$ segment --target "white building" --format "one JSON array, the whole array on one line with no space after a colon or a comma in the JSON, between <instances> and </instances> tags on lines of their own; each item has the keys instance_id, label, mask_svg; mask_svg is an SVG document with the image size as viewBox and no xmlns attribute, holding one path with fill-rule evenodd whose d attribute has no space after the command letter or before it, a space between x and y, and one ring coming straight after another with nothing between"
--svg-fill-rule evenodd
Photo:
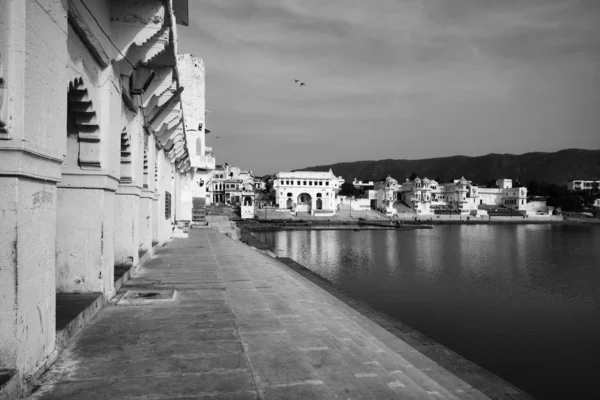
<instances>
[{"instance_id":1,"label":"white building","mask_svg":"<svg viewBox=\"0 0 600 400\"><path fill-rule=\"evenodd\" d=\"M248 186L252 187L252 192L254 192L254 186L255 178L252 171L242 171L239 167L226 165L217 165L207 183L206 194L206 201L207 205L214 204L240 205L244 196L243 192L249 192Z\"/></svg>"},{"instance_id":2,"label":"white building","mask_svg":"<svg viewBox=\"0 0 600 400\"><path fill-rule=\"evenodd\" d=\"M359 181L355 178L353 182L352 183L355 188L364 188L365 190L372 189L370 190L374 189L375 184L374 181Z\"/></svg>"},{"instance_id":3,"label":"white building","mask_svg":"<svg viewBox=\"0 0 600 400\"><path fill-rule=\"evenodd\" d=\"M480 188L463 177L450 183L441 184L427 178L421 179L417 177L412 181L407 181L401 185L397 198L405 203L419 214L433 214L437 210L445 210L469 214L476 213L480 205L494 205L520 211L526 211L527 195L526 187L512 188L512 179L497 179L497 188Z\"/></svg>"},{"instance_id":4,"label":"white building","mask_svg":"<svg viewBox=\"0 0 600 400\"><path fill-rule=\"evenodd\" d=\"M211 147L205 146L206 125L205 88L205 64L203 59L190 54L178 54L179 74L182 85L185 89L181 94L181 100L185 108L186 140L190 156L191 170L181 181L181 192L182 206L178 208L177 220L192 221L200 221L204 220L207 189L207 184L215 167L215 160Z\"/></svg>"},{"instance_id":5,"label":"white building","mask_svg":"<svg viewBox=\"0 0 600 400\"><path fill-rule=\"evenodd\" d=\"M284 209L293 210L297 212L324 213L335 213L337 206L336 196L345 180L341 177L336 177L331 170L327 172L299 171L297 172L280 172L274 175L273 190L275 194L276 203L279 209Z\"/></svg>"},{"instance_id":6,"label":"white building","mask_svg":"<svg viewBox=\"0 0 600 400\"><path fill-rule=\"evenodd\" d=\"M568 191L591 191L594 187L594 181L599 187L600 185L600 180L596 181L590 180L569 180L567 183L567 187Z\"/></svg>"},{"instance_id":7,"label":"white building","mask_svg":"<svg viewBox=\"0 0 600 400\"><path fill-rule=\"evenodd\" d=\"M395 179L389 176L384 180L374 184L374 196L369 192L369 198L375 200L374 203L375 208L384 211L388 215L393 215L397 212L393 206L398 197L398 192L400 187Z\"/></svg>"}]
</instances>

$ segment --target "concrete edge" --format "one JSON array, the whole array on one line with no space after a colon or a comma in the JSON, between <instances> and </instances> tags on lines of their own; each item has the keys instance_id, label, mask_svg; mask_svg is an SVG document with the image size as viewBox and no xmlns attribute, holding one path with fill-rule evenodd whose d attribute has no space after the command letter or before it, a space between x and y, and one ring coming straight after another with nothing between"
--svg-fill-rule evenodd
<instances>
[{"instance_id":1,"label":"concrete edge","mask_svg":"<svg viewBox=\"0 0 600 400\"><path fill-rule=\"evenodd\" d=\"M107 304L108 300L106 296L98 292L98 298L61 330L56 332L55 351L60 352L87 324L103 307Z\"/></svg>"},{"instance_id":2,"label":"concrete edge","mask_svg":"<svg viewBox=\"0 0 600 400\"><path fill-rule=\"evenodd\" d=\"M20 394L21 384L17 370L0 370L0 375L11 375L9 379L0 385L0 400L14 400L18 399Z\"/></svg>"},{"instance_id":3,"label":"concrete edge","mask_svg":"<svg viewBox=\"0 0 600 400\"><path fill-rule=\"evenodd\" d=\"M356 312L372 324L388 332L408 345L432 363L437 365L447 373L466 383L482 394L494 400L503 400L514 399L513 395L518 395L519 400L535 400L532 396L495 374L483 368L443 345L429 338L425 335L388 314L378 311L363 301L354 298L341 289L336 287L324 278L302 265L289 258L297 266L292 266L285 263L270 250L261 250L246 243L247 246L272 259L297 278L324 291ZM447 355L446 359L451 361L454 368L459 367L462 373L458 375L447 368L447 363L442 363L428 352L428 348ZM501 386L507 390L503 393L487 390L482 387L481 380ZM372 334L372 330L367 326L362 327ZM389 330L387 325L392 325L396 329ZM464 379L472 375L472 380ZM385 322L385 326L376 320ZM395 350L390 348L390 352Z\"/></svg>"},{"instance_id":4,"label":"concrete edge","mask_svg":"<svg viewBox=\"0 0 600 400\"><path fill-rule=\"evenodd\" d=\"M87 308L83 311L61 331L56 332L55 348L33 373L23 378L22 383L17 376L18 385L10 395L15 397L0 398L0 400L9 400L18 399L29 394L35 387L36 382L52 365L58 357L60 353L95 316L117 295L118 289L122 287L135 273L141 269L143 265L153 257L155 252L160 248L171 242L173 237L163 242L156 244L141 257L139 263L133 266L118 280L114 282L114 290L109 296L101 295ZM1 391L0 395L4 395Z\"/></svg>"}]
</instances>

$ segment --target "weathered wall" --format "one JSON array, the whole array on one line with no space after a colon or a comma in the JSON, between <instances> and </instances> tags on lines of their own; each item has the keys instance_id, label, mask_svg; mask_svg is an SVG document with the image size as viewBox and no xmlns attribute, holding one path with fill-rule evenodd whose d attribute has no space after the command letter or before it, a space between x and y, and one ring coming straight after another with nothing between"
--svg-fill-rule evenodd
<instances>
[{"instance_id":1,"label":"weathered wall","mask_svg":"<svg viewBox=\"0 0 600 400\"><path fill-rule=\"evenodd\" d=\"M114 193L101 189L74 189L58 188L58 197L56 255L56 261L57 291L67 293L98 292L109 294L113 292L114 238Z\"/></svg>"},{"instance_id":2,"label":"weathered wall","mask_svg":"<svg viewBox=\"0 0 600 400\"><path fill-rule=\"evenodd\" d=\"M0 178L0 262L0 342L0 367L17 368L26 373L32 372L40 361L52 351L54 346L54 333L53 324L55 316L54 239L54 231L56 223L56 189L53 183L42 183L36 180L12 178Z\"/></svg>"},{"instance_id":3,"label":"weathered wall","mask_svg":"<svg viewBox=\"0 0 600 400\"><path fill-rule=\"evenodd\" d=\"M178 66L180 81L184 89L181 98L184 109L184 115L186 126L187 144L190 151L190 159L193 165L199 165L202 161L201 157L205 155L205 89L205 64L203 59L190 54L180 54L178 57ZM201 123L201 129L198 129Z\"/></svg>"},{"instance_id":4,"label":"weathered wall","mask_svg":"<svg viewBox=\"0 0 600 400\"><path fill-rule=\"evenodd\" d=\"M192 221L192 216L193 198L196 197L206 199L206 189L211 172L203 170L199 170L185 176L180 179L181 195L181 203L178 209L176 217L177 220L183 220ZM203 181L203 185L200 187L200 181Z\"/></svg>"},{"instance_id":5,"label":"weathered wall","mask_svg":"<svg viewBox=\"0 0 600 400\"><path fill-rule=\"evenodd\" d=\"M115 230L114 234L115 242L115 252L114 259L115 265L137 265L139 261L138 253L139 249L140 225L140 213L139 209L140 203L139 189L127 190L132 187L120 187L115 196Z\"/></svg>"},{"instance_id":6,"label":"weathered wall","mask_svg":"<svg viewBox=\"0 0 600 400\"><path fill-rule=\"evenodd\" d=\"M176 199L174 187L174 171L173 166L168 160L162 150L158 155L157 159L158 163L158 190L159 200L157 217L158 219L158 240L160 244L168 240L172 237L172 224L174 221L174 211L176 207L175 203ZM171 193L171 214L170 218L167 218L165 211L166 192Z\"/></svg>"},{"instance_id":7,"label":"weathered wall","mask_svg":"<svg viewBox=\"0 0 600 400\"><path fill-rule=\"evenodd\" d=\"M0 1L0 77L4 82L5 89L0 91L0 115L5 133L0 135L0 368L15 368L23 375L31 374L54 348L55 293L54 256L56 225L56 182L60 177L60 163L65 145L63 107L66 101L64 86L66 50L66 1Z\"/></svg>"},{"instance_id":8,"label":"weathered wall","mask_svg":"<svg viewBox=\"0 0 600 400\"><path fill-rule=\"evenodd\" d=\"M67 22L68 0L2 0L0 4L0 171L0 368L16 368L23 375L32 374L55 348L56 292L101 292L108 297L114 292L113 271L116 253L120 261L131 256L136 261L139 249L149 249L154 238L164 242L171 237L171 218L164 218L164 191L173 194L172 214L179 208L174 186L172 160L166 159L164 151L155 152L154 136L146 139L139 113L123 108L120 77L125 63L111 63L117 53L88 11L77 1L71 2L80 11L78 16L110 60L105 64L87 40L87 46L72 27L74 22L80 34L82 27L75 21ZM142 30L141 38L149 39L148 25L162 25L164 12L155 19L153 12L164 7L164 2L129 2L99 0L86 3L99 23L118 43L129 40ZM148 19L133 27L127 15L118 23L111 15L110 3L134 12L140 8ZM131 160L131 182L122 180L126 168L122 162L121 141L124 126L130 136ZM90 139L88 129L98 125L99 142ZM70 86L77 88L79 100L67 98ZM89 152L93 162L82 162L81 155ZM144 173L144 148L147 148L148 170ZM158 160L160 174L155 177L154 160ZM151 51L161 52L164 48L158 44ZM73 117L73 110L80 112L79 119ZM119 24L118 33L111 28ZM119 238L115 249L115 232Z\"/></svg>"},{"instance_id":9,"label":"weathered wall","mask_svg":"<svg viewBox=\"0 0 600 400\"><path fill-rule=\"evenodd\" d=\"M139 236L138 251L145 253L152 247L152 228L151 217L153 198L153 193L145 189L144 189L139 201L140 205L139 210L140 232Z\"/></svg>"}]
</instances>

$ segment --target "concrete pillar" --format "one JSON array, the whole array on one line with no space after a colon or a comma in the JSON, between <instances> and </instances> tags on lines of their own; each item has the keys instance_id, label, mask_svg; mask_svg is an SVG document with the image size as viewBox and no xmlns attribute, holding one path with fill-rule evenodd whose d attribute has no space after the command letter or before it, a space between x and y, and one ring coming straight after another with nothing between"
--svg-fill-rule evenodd
<instances>
[{"instance_id":1,"label":"concrete pillar","mask_svg":"<svg viewBox=\"0 0 600 400\"><path fill-rule=\"evenodd\" d=\"M55 285L54 260L56 221L56 187L54 182L45 182L28 178L0 176L0 368L15 369L25 375L34 372L41 361L53 351L55 338ZM0 165L4 156L0 150Z\"/></svg>"},{"instance_id":2,"label":"concrete pillar","mask_svg":"<svg viewBox=\"0 0 600 400\"><path fill-rule=\"evenodd\" d=\"M58 293L77 293L94 292L103 293L108 296L114 292L114 231L115 197L114 191L103 188L98 189L87 187L65 187L65 175L59 185L58 192L56 267L56 287ZM88 181L89 186L93 183Z\"/></svg>"},{"instance_id":3,"label":"concrete pillar","mask_svg":"<svg viewBox=\"0 0 600 400\"><path fill-rule=\"evenodd\" d=\"M140 220L140 202L141 188L133 185L125 185L121 184L115 194L115 256L115 265L122 266L131 266L139 264Z\"/></svg>"},{"instance_id":4,"label":"concrete pillar","mask_svg":"<svg viewBox=\"0 0 600 400\"><path fill-rule=\"evenodd\" d=\"M58 1L44 2L43 7L38 1L0 1L0 78L3 84L0 90L0 369L15 369L21 378L34 373L54 349L55 335L55 259L56 209L57 203L56 182L60 180L60 170L65 144L64 134L66 106L65 74L67 17L66 3Z\"/></svg>"},{"instance_id":5,"label":"concrete pillar","mask_svg":"<svg viewBox=\"0 0 600 400\"><path fill-rule=\"evenodd\" d=\"M139 201L140 205L139 212L139 252L143 254L149 250L152 246L152 219L151 217L153 205L153 192L148 189L142 189L141 195Z\"/></svg>"},{"instance_id":6,"label":"concrete pillar","mask_svg":"<svg viewBox=\"0 0 600 400\"><path fill-rule=\"evenodd\" d=\"M153 193L153 196L151 208L151 214L152 236L152 246L158 244L160 240L159 235L159 207L160 201L159 203L160 198L158 193Z\"/></svg>"}]
</instances>

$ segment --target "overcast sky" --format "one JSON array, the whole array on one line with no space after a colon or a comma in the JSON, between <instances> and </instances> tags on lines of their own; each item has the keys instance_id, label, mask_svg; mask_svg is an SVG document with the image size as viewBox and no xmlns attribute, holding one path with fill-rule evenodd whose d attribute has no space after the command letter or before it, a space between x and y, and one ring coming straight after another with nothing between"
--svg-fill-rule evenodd
<instances>
[{"instance_id":1,"label":"overcast sky","mask_svg":"<svg viewBox=\"0 0 600 400\"><path fill-rule=\"evenodd\" d=\"M552 151L568 148L600 149L600 0L201 0L190 0L190 27L179 26L179 52L188 52L206 59L207 73L207 125L213 132L207 136L207 145L213 145L218 163L228 162L261 174L336 162L381 159L414 159L456 155L481 155L491 153L522 153L532 151ZM293 83L299 78L306 86Z\"/></svg>"}]
</instances>

